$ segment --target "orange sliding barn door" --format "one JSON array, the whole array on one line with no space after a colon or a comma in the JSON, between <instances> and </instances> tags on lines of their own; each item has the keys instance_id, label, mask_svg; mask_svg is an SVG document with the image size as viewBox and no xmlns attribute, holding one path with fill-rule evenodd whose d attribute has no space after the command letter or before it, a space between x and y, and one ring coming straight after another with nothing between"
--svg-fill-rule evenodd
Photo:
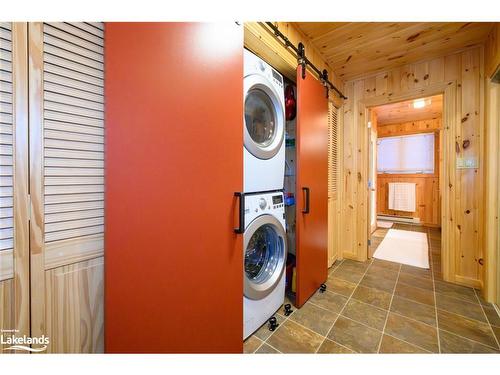
<instances>
[{"instance_id":1,"label":"orange sliding barn door","mask_svg":"<svg viewBox=\"0 0 500 375\"><path fill-rule=\"evenodd\" d=\"M198 353L208 352L242 353L242 297L243 263L241 234L236 234L238 203L234 193L242 190L243 180L243 111L243 29L238 24L165 23L107 23L106 28L106 127L105 316L105 352L112 353Z\"/></svg>"},{"instance_id":2,"label":"orange sliding barn door","mask_svg":"<svg viewBox=\"0 0 500 375\"><path fill-rule=\"evenodd\" d=\"M328 239L328 103L325 90L321 83L307 72L303 80L302 75L302 69L300 65L297 69L297 185L297 215L296 224L297 246L297 269L296 306L301 307L327 279Z\"/></svg>"}]
</instances>

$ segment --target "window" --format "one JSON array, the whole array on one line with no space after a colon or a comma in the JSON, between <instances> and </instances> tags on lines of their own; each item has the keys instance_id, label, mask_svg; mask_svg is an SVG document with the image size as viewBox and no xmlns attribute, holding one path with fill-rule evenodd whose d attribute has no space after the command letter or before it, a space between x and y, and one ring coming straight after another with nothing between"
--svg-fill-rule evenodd
<instances>
[{"instance_id":1,"label":"window","mask_svg":"<svg viewBox=\"0 0 500 375\"><path fill-rule=\"evenodd\" d=\"M379 173L385 173L404 174L417 173L434 174L434 146L435 138L434 133L426 133L426 134L381 138L377 141L377 169Z\"/></svg>"}]
</instances>

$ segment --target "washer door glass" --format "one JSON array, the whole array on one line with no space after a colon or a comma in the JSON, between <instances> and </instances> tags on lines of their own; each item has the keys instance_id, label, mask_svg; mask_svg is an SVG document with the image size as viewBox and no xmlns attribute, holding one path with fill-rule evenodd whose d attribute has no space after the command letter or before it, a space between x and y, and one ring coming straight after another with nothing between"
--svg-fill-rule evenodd
<instances>
[{"instance_id":1,"label":"washer door glass","mask_svg":"<svg viewBox=\"0 0 500 375\"><path fill-rule=\"evenodd\" d=\"M264 215L253 222L248 229L248 236L245 240L244 256L245 290L245 296L252 299L260 299L272 292L281 278L284 269L286 253L285 237L286 235L282 226L277 219L269 215Z\"/></svg>"},{"instance_id":2,"label":"washer door glass","mask_svg":"<svg viewBox=\"0 0 500 375\"><path fill-rule=\"evenodd\" d=\"M259 89L253 89L249 91L245 100L245 124L248 132L253 141L262 147L267 147L272 143L276 135L277 120L273 102L265 92Z\"/></svg>"}]
</instances>

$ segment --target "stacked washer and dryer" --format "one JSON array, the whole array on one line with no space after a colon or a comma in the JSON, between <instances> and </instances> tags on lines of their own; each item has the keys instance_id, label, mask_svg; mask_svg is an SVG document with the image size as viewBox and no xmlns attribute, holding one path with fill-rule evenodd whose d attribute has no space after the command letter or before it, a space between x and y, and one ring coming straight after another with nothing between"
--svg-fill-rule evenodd
<instances>
[{"instance_id":1,"label":"stacked washer and dryer","mask_svg":"<svg viewBox=\"0 0 500 375\"><path fill-rule=\"evenodd\" d=\"M269 65L249 51L244 50L244 219L245 226L244 237L244 297L244 330L243 335L245 339L271 318L284 302L285 289L286 241L285 211L283 194L285 161L285 117L283 77Z\"/></svg>"}]
</instances>

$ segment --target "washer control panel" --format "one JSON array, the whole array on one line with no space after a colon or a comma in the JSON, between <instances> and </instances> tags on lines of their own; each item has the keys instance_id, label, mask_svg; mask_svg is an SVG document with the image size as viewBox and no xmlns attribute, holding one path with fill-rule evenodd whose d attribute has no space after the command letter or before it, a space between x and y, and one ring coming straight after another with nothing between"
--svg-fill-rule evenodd
<instances>
[{"instance_id":1,"label":"washer control panel","mask_svg":"<svg viewBox=\"0 0 500 375\"><path fill-rule=\"evenodd\" d=\"M254 194L246 193L245 196L245 222L248 223L256 217L265 214L272 214L278 217L283 217L285 211L284 198L283 192L277 191L278 192L262 193L258 193Z\"/></svg>"}]
</instances>

